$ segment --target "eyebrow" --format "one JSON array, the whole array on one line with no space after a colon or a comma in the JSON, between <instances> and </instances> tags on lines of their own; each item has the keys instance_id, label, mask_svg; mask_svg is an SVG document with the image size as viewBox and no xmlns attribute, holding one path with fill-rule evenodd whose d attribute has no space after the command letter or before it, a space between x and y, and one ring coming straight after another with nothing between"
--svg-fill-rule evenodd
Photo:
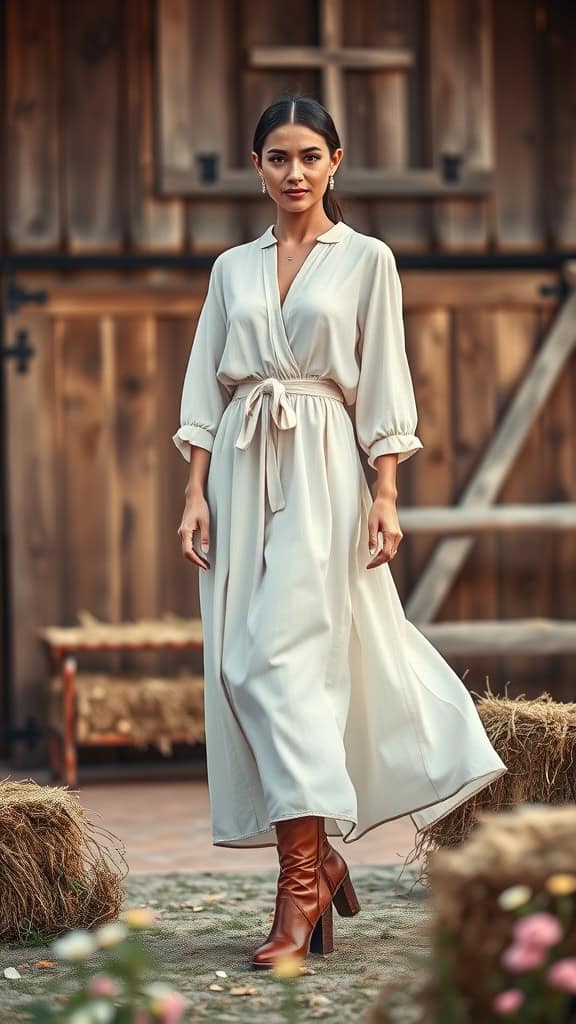
<instances>
[{"instance_id":1,"label":"eyebrow","mask_svg":"<svg viewBox=\"0 0 576 1024\"><path fill-rule=\"evenodd\" d=\"M267 150L268 153L274 153L285 154L288 152L285 150L277 147L273 147ZM321 152L320 146L311 146L303 148L300 152L304 152L317 151Z\"/></svg>"}]
</instances>

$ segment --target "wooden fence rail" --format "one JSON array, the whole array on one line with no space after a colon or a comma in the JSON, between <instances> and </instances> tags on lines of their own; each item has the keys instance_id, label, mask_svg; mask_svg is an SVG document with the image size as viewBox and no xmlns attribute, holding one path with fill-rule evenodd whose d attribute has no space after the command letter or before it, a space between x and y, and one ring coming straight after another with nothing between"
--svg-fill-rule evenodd
<instances>
[{"instance_id":1,"label":"wooden fence rail","mask_svg":"<svg viewBox=\"0 0 576 1024\"><path fill-rule=\"evenodd\" d=\"M552 531L568 531L576 528L576 503L563 502L542 504L510 504L487 507L455 507L433 506L399 509L399 517L402 530L408 533L417 533L464 534L472 532L542 529Z\"/></svg>"},{"instance_id":2,"label":"wooden fence rail","mask_svg":"<svg viewBox=\"0 0 576 1024\"><path fill-rule=\"evenodd\" d=\"M514 654L529 655L576 654L576 622L533 618L508 621L491 620L458 622L415 623L420 631L445 655L492 655L497 654L510 655Z\"/></svg>"}]
</instances>

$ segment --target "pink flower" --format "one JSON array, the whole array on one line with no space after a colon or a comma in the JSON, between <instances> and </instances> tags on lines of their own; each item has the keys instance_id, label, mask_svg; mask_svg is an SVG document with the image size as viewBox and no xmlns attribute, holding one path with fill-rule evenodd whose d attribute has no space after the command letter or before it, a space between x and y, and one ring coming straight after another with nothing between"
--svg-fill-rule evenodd
<instances>
[{"instance_id":1,"label":"pink flower","mask_svg":"<svg viewBox=\"0 0 576 1024\"><path fill-rule=\"evenodd\" d=\"M88 989L91 994L103 997L114 997L118 991L118 987L116 981L110 976L103 974L96 974L89 981Z\"/></svg>"},{"instance_id":2,"label":"pink flower","mask_svg":"<svg viewBox=\"0 0 576 1024\"><path fill-rule=\"evenodd\" d=\"M521 990L517 989L510 989L498 994L494 999L492 1005L494 1010L501 1015L506 1015L514 1013L523 1005L525 998Z\"/></svg>"},{"instance_id":3,"label":"pink flower","mask_svg":"<svg viewBox=\"0 0 576 1024\"><path fill-rule=\"evenodd\" d=\"M562 939L562 930L558 919L549 913L542 912L529 915L517 921L514 927L514 937L518 943L546 948L556 945Z\"/></svg>"},{"instance_id":4,"label":"pink flower","mask_svg":"<svg viewBox=\"0 0 576 1024\"><path fill-rule=\"evenodd\" d=\"M530 945L522 943L515 943L505 949L501 957L501 963L510 971L514 973L519 973L532 970L537 967L541 966L545 958L545 951L542 947Z\"/></svg>"},{"instance_id":5,"label":"pink flower","mask_svg":"<svg viewBox=\"0 0 576 1024\"><path fill-rule=\"evenodd\" d=\"M178 1024L182 1017L186 1008L187 1003L181 993L170 989L162 983L157 983L148 986L148 992L152 997L151 1010L155 1017L163 1024Z\"/></svg>"},{"instance_id":6,"label":"pink flower","mask_svg":"<svg viewBox=\"0 0 576 1024\"><path fill-rule=\"evenodd\" d=\"M172 992L166 999L163 1006L161 1020L163 1024L178 1024L184 1013L186 1006L186 1001L182 995L178 992Z\"/></svg>"},{"instance_id":7,"label":"pink flower","mask_svg":"<svg viewBox=\"0 0 576 1024\"><path fill-rule=\"evenodd\" d=\"M547 973L547 979L552 986L572 994L576 994L576 958L564 958L551 965Z\"/></svg>"}]
</instances>

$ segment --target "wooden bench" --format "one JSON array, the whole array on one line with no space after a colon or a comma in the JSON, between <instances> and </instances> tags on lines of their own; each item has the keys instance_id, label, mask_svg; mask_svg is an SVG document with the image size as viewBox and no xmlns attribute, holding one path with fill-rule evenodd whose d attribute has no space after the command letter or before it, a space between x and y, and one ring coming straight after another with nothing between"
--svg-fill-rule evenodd
<instances>
[{"instance_id":1,"label":"wooden bench","mask_svg":"<svg viewBox=\"0 0 576 1024\"><path fill-rule=\"evenodd\" d=\"M49 659L51 680L49 738L50 767L54 779L62 779L66 784L76 786L78 777L78 746L135 746L133 736L119 731L104 733L83 730L82 736L78 736L77 721L78 685L82 677L78 672L77 655L86 652L106 652L202 649L203 643L201 623L199 619L182 619L172 616L157 620L147 620L138 622L102 623L86 613L81 613L81 625L72 627L46 627L39 631ZM172 742L188 742L189 735L175 733L171 738ZM201 685L202 677L193 677Z\"/></svg>"}]
</instances>

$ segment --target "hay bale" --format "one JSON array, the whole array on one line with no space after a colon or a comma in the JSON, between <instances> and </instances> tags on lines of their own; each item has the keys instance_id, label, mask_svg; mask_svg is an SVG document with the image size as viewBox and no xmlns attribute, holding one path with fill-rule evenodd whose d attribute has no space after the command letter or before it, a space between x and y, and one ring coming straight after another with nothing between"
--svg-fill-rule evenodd
<instances>
[{"instance_id":1,"label":"hay bale","mask_svg":"<svg viewBox=\"0 0 576 1024\"><path fill-rule=\"evenodd\" d=\"M502 890L517 884L527 885L539 895L539 910L555 910L554 897L547 892L544 884L548 876L557 873L572 873L576 864L576 810L575 806L551 807L543 805L523 805L503 813L483 812L473 833L458 849L434 851L430 856L429 871L431 886L431 919L436 977L448 978L473 1010L471 1021L492 1019L487 1010L491 996L490 978L502 976L499 954L511 941L515 915L499 906L498 895ZM576 952L576 921L572 915L563 945L563 956L574 956Z\"/></svg>"},{"instance_id":2,"label":"hay bale","mask_svg":"<svg viewBox=\"0 0 576 1024\"><path fill-rule=\"evenodd\" d=\"M129 738L134 746L141 749L155 745L166 757L172 753L174 738L192 744L203 743L205 738L204 715L204 677L184 672L174 678L117 676L101 672L77 673L76 680L77 714L76 723L76 739L81 744L88 740L96 744L99 736L117 735ZM58 675L50 680L50 719L55 730L60 732L62 728L61 702L62 680Z\"/></svg>"},{"instance_id":3,"label":"hay bale","mask_svg":"<svg viewBox=\"0 0 576 1024\"><path fill-rule=\"evenodd\" d=\"M476 824L480 811L509 809L520 803L562 804L576 798L576 703L555 702L547 691L533 700L494 696L489 688L476 706L490 741L508 768L507 773L430 826L418 832L414 849L409 856L411 860L422 859L422 877L427 876L428 857L434 849L457 847L467 838Z\"/></svg>"},{"instance_id":4,"label":"hay bale","mask_svg":"<svg viewBox=\"0 0 576 1024\"><path fill-rule=\"evenodd\" d=\"M121 846L100 842L101 838L118 842L115 836L90 821L76 796L63 787L41 786L31 779L16 782L6 778L0 784L0 940L29 939L53 935L78 927L91 927L117 918L123 899L121 880L128 871Z\"/></svg>"}]
</instances>

